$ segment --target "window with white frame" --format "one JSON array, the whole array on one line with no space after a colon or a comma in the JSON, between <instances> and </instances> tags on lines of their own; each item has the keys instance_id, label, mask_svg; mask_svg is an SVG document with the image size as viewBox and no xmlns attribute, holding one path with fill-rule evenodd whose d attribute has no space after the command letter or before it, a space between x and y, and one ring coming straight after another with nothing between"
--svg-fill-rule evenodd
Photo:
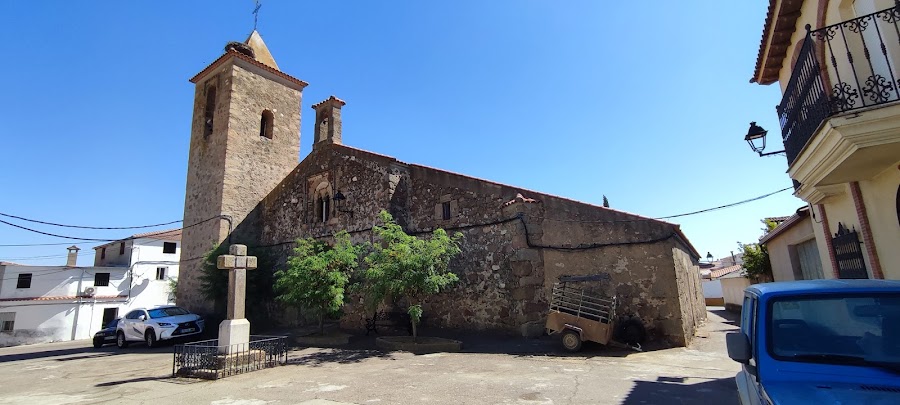
<instances>
[{"instance_id":1,"label":"window with white frame","mask_svg":"<svg viewBox=\"0 0 900 405\"><path fill-rule=\"evenodd\" d=\"M167 271L167 267L157 267L156 272L156 280L162 280L166 279Z\"/></svg>"}]
</instances>

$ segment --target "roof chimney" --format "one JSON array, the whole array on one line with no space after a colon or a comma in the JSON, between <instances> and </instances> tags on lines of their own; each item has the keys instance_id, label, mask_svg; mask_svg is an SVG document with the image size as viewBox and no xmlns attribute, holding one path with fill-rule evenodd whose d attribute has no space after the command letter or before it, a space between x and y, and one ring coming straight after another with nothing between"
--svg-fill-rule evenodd
<instances>
[{"instance_id":1,"label":"roof chimney","mask_svg":"<svg viewBox=\"0 0 900 405\"><path fill-rule=\"evenodd\" d=\"M78 252L81 249L74 245L68 248L67 264L65 265L68 267L76 267Z\"/></svg>"},{"instance_id":2,"label":"roof chimney","mask_svg":"<svg viewBox=\"0 0 900 405\"><path fill-rule=\"evenodd\" d=\"M314 142L313 146L314 150L320 143L327 143L342 144L342 136L341 109L346 103L342 100L331 95L328 99L312 106L316 113L316 125Z\"/></svg>"}]
</instances>

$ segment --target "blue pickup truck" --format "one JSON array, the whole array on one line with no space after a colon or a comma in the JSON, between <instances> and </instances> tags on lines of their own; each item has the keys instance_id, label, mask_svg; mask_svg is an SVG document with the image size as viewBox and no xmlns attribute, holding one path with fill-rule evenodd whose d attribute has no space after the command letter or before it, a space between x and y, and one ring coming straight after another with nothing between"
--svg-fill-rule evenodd
<instances>
[{"instance_id":1,"label":"blue pickup truck","mask_svg":"<svg viewBox=\"0 0 900 405\"><path fill-rule=\"evenodd\" d=\"M741 404L900 404L900 281L872 280L811 280L757 284L746 288L742 308L740 332L730 333L726 336L728 356L744 365L736 378Z\"/></svg>"}]
</instances>

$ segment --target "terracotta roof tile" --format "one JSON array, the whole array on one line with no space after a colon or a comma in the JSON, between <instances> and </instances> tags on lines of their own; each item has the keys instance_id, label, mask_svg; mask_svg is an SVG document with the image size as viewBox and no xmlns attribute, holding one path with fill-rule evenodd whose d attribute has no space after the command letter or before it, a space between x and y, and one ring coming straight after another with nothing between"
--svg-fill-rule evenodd
<instances>
[{"instance_id":1,"label":"terracotta roof tile","mask_svg":"<svg viewBox=\"0 0 900 405\"><path fill-rule=\"evenodd\" d=\"M728 267L710 270L710 276L713 280L729 274L733 273L742 269L742 265L736 265Z\"/></svg>"},{"instance_id":2,"label":"terracotta roof tile","mask_svg":"<svg viewBox=\"0 0 900 405\"><path fill-rule=\"evenodd\" d=\"M313 109L317 109L319 107L331 103L329 104L334 104L338 106L339 107L346 105L345 101L340 99L333 95L332 94L329 98L313 105L312 106Z\"/></svg>"},{"instance_id":3,"label":"terracotta roof tile","mask_svg":"<svg viewBox=\"0 0 900 405\"><path fill-rule=\"evenodd\" d=\"M781 69L787 50L790 45L791 36L796 28L796 22L800 15L800 9L804 0L770 0L764 25L753 76L749 82L763 84L771 84L778 80L778 75Z\"/></svg>"},{"instance_id":4,"label":"terracotta roof tile","mask_svg":"<svg viewBox=\"0 0 900 405\"><path fill-rule=\"evenodd\" d=\"M792 227L802 219L809 215L809 206L805 206L798 209L795 215L788 217L783 217L787 219L781 222L773 229L761 237L759 241L760 244L765 244L770 240Z\"/></svg>"},{"instance_id":5,"label":"terracotta roof tile","mask_svg":"<svg viewBox=\"0 0 900 405\"><path fill-rule=\"evenodd\" d=\"M521 193L517 193L516 197L513 199L503 204L502 206L505 207L521 202L524 203L539 203L541 202L535 199L524 197Z\"/></svg>"},{"instance_id":6,"label":"terracotta roof tile","mask_svg":"<svg viewBox=\"0 0 900 405\"><path fill-rule=\"evenodd\" d=\"M182 234L182 228L178 228L174 229L135 234L129 237L99 245L93 248L94 250L116 244L126 240L142 238L170 241L180 241Z\"/></svg>"},{"instance_id":7,"label":"terracotta roof tile","mask_svg":"<svg viewBox=\"0 0 900 405\"><path fill-rule=\"evenodd\" d=\"M196 75L189 80L192 83L197 83L198 80L210 71L215 69L226 61L231 57L235 57L241 59L258 67L296 84L301 87L305 87L309 84L283 72L256 60L233 49L228 51L221 56Z\"/></svg>"},{"instance_id":8,"label":"terracotta roof tile","mask_svg":"<svg viewBox=\"0 0 900 405\"><path fill-rule=\"evenodd\" d=\"M130 238L147 238L164 240L177 241L181 239L182 232L182 228L173 229L160 231L156 231L136 234L131 236Z\"/></svg>"}]
</instances>

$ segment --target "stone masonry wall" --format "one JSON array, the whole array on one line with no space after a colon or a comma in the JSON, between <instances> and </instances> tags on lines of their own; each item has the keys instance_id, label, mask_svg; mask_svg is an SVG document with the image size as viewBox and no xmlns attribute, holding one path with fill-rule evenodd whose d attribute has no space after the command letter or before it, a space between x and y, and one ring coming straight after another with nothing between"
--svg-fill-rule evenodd
<instances>
[{"instance_id":1,"label":"stone masonry wall","mask_svg":"<svg viewBox=\"0 0 900 405\"><path fill-rule=\"evenodd\" d=\"M212 73L203 81L196 83L188 163L183 224L188 225L196 224L208 218L221 214L222 192L225 169L225 155L227 136L227 117L230 106L231 82L227 77L231 71L224 69ZM201 257L208 251L212 244L219 241L222 236L227 234L227 223L223 221L209 221L183 230L178 289L178 303L189 310L202 313L212 312L213 307L196 292L200 290L199 269L202 262ZM216 88L216 100L212 134L204 136L207 91L212 87Z\"/></svg>"},{"instance_id":2,"label":"stone masonry wall","mask_svg":"<svg viewBox=\"0 0 900 405\"><path fill-rule=\"evenodd\" d=\"M699 271L688 253L680 242L672 240L672 252L675 268L676 281L678 285L681 313L683 336L689 337L693 335L696 330L706 319L706 304L703 296ZM675 341L680 344L686 344L687 342Z\"/></svg>"},{"instance_id":3,"label":"stone masonry wall","mask_svg":"<svg viewBox=\"0 0 900 405\"><path fill-rule=\"evenodd\" d=\"M294 89L227 62L196 86L185 202L184 229L178 290L179 304L193 311L207 313L213 312L213 304L201 296L199 276L204 256L214 244L221 242L228 234L228 221L214 220L195 226L190 226L221 214L232 216L234 229L258 230L259 226L240 226L245 221L255 223L259 218L248 217L263 198L296 167L299 152L301 91ZM204 136L206 92L210 84L217 88L213 128L212 135ZM260 118L264 110L270 110L274 116L272 140L260 135Z\"/></svg>"},{"instance_id":4,"label":"stone masonry wall","mask_svg":"<svg viewBox=\"0 0 900 405\"><path fill-rule=\"evenodd\" d=\"M391 158L339 145L324 145L312 152L260 205L261 245L270 245L277 266L284 266L293 240L298 237L330 235L341 229L349 230L355 241L372 241L371 230L381 209L388 209L409 232L426 233L438 227L463 233L462 252L450 265L462 281L448 291L429 299L423 307L430 323L445 327L518 331L524 325L539 325L546 314L550 289L560 275L608 274L610 280L590 286L607 294L617 294L622 303L618 314L636 314L654 335L684 345L698 323L696 313L685 309L692 300L679 297L702 297L698 283L679 282L678 272L690 273L691 255L673 242L674 225L608 209L419 166L403 164ZM326 186L347 196L342 210L352 210L352 216L333 207L331 218L323 224L315 214L313 192ZM348 303L342 323L350 328L362 328L365 315L358 301ZM557 249L552 247L592 247L588 249ZM450 218L444 219L445 203L450 209Z\"/></svg>"}]
</instances>

